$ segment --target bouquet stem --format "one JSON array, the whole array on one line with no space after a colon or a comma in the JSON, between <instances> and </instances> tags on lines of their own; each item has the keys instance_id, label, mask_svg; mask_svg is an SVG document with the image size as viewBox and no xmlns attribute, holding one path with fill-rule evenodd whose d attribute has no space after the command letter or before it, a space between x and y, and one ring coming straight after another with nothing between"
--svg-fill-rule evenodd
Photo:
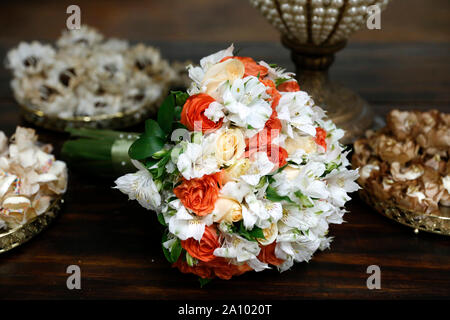
<instances>
[{"instance_id":1,"label":"bouquet stem","mask_svg":"<svg viewBox=\"0 0 450 320\"><path fill-rule=\"evenodd\" d=\"M134 167L128 154L128 150L132 143L140 137L137 133L132 133L108 130L92 129L83 128L77 129L72 128L66 130L76 139L67 141L63 144L62 151L62 157L72 166L80 170L91 172L97 175L110 177L120 175L134 171Z\"/></svg>"}]
</instances>

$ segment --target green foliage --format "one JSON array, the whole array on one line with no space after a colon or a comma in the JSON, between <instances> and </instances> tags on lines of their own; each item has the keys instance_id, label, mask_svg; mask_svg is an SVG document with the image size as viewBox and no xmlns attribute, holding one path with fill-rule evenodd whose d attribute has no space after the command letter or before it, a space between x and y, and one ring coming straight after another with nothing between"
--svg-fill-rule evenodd
<instances>
[{"instance_id":1,"label":"green foliage","mask_svg":"<svg viewBox=\"0 0 450 320\"><path fill-rule=\"evenodd\" d=\"M198 280L200 283L200 287L202 288L207 284L210 282L211 282L212 279L208 278L199 278Z\"/></svg>"},{"instance_id":2,"label":"green foliage","mask_svg":"<svg viewBox=\"0 0 450 320\"><path fill-rule=\"evenodd\" d=\"M165 256L169 263L175 263L178 259L182 251L182 248L181 243L179 238L176 238L176 240L172 245L169 250L164 247L163 243L167 241L168 239L168 234L164 232L162 239L162 248Z\"/></svg>"},{"instance_id":3,"label":"green foliage","mask_svg":"<svg viewBox=\"0 0 450 320\"><path fill-rule=\"evenodd\" d=\"M231 226L231 230L235 233L239 234L241 236L250 241L257 241L257 239L265 239L264 234L262 229L256 226L254 226L251 230L247 230L244 225L242 221L238 221L240 222L235 223Z\"/></svg>"},{"instance_id":4,"label":"green foliage","mask_svg":"<svg viewBox=\"0 0 450 320\"><path fill-rule=\"evenodd\" d=\"M164 147L164 140L158 137L154 136L148 136L144 134L132 144L128 152L130 158L137 160L143 160L151 156L155 153L160 150Z\"/></svg>"},{"instance_id":5,"label":"green foliage","mask_svg":"<svg viewBox=\"0 0 450 320\"><path fill-rule=\"evenodd\" d=\"M287 81L291 80L291 78L277 78L275 81L275 83L276 87L277 87L283 83Z\"/></svg>"},{"instance_id":6,"label":"green foliage","mask_svg":"<svg viewBox=\"0 0 450 320\"><path fill-rule=\"evenodd\" d=\"M285 201L290 203L294 203L293 202L288 196L280 196L273 187L269 185L267 189L266 190L266 198L271 201L274 202L278 202Z\"/></svg>"},{"instance_id":7,"label":"green foliage","mask_svg":"<svg viewBox=\"0 0 450 320\"><path fill-rule=\"evenodd\" d=\"M167 134L171 133L175 112L175 98L174 94L169 94L168 96L163 102L158 111L157 117L157 121L159 125L166 134Z\"/></svg>"},{"instance_id":8,"label":"green foliage","mask_svg":"<svg viewBox=\"0 0 450 320\"><path fill-rule=\"evenodd\" d=\"M300 191L296 191L294 194L300 201L303 207L313 207L314 205L312 201Z\"/></svg>"}]
</instances>

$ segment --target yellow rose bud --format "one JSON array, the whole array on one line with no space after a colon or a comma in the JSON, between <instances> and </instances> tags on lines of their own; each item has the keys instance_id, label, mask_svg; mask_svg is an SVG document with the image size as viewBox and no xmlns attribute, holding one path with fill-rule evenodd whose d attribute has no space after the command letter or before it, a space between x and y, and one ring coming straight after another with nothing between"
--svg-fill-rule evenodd
<instances>
[{"instance_id":1,"label":"yellow rose bud","mask_svg":"<svg viewBox=\"0 0 450 320\"><path fill-rule=\"evenodd\" d=\"M272 223L270 227L268 228L263 229L263 232L265 239L258 239L258 242L262 244L264 246L266 246L272 243L276 240L278 233L278 228L277 223Z\"/></svg>"},{"instance_id":2,"label":"yellow rose bud","mask_svg":"<svg viewBox=\"0 0 450 320\"><path fill-rule=\"evenodd\" d=\"M294 153L299 149L303 149L307 154L311 153L316 152L317 148L317 145L314 140L313 137L309 136L300 136L294 139L288 137L285 141L285 148L289 155L293 154Z\"/></svg>"},{"instance_id":3,"label":"yellow rose bud","mask_svg":"<svg viewBox=\"0 0 450 320\"><path fill-rule=\"evenodd\" d=\"M289 181L293 180L299 175L300 171L300 169L289 166L286 166L283 170L282 172L286 175L286 177Z\"/></svg>"},{"instance_id":4,"label":"yellow rose bud","mask_svg":"<svg viewBox=\"0 0 450 320\"><path fill-rule=\"evenodd\" d=\"M235 222L242 220L242 209L241 204L237 201L231 198L223 197L219 197L215 203L215 207L213 211L213 221L218 222L225 221L230 223Z\"/></svg>"},{"instance_id":5,"label":"yellow rose bud","mask_svg":"<svg viewBox=\"0 0 450 320\"><path fill-rule=\"evenodd\" d=\"M241 158L245 151L245 140L243 135L240 129L229 129L218 136L216 141L216 145L215 156L217 161L220 166L225 165L230 165L234 163L237 159Z\"/></svg>"},{"instance_id":6,"label":"yellow rose bud","mask_svg":"<svg viewBox=\"0 0 450 320\"><path fill-rule=\"evenodd\" d=\"M243 77L245 70L244 64L240 61L236 59L229 59L225 61L217 64L216 64L209 68L204 77L202 82L202 86L206 86L206 93L209 94L216 90L221 83L228 80L232 82Z\"/></svg>"},{"instance_id":7,"label":"yellow rose bud","mask_svg":"<svg viewBox=\"0 0 450 320\"><path fill-rule=\"evenodd\" d=\"M223 179L223 184L225 184L230 181L232 181L236 179L242 175L246 174L251 164L249 159L245 158L241 158L241 159L236 160L236 162L231 166L224 170Z\"/></svg>"}]
</instances>

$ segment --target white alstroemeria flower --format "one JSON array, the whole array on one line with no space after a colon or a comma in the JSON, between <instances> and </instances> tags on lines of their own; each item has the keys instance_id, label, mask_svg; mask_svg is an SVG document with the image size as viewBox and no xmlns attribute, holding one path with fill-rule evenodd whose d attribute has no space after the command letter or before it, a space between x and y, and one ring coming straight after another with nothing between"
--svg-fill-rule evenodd
<instances>
[{"instance_id":1,"label":"white alstroemeria flower","mask_svg":"<svg viewBox=\"0 0 450 320\"><path fill-rule=\"evenodd\" d=\"M224 185L220 191L221 195L235 199L239 202L242 203L243 200L246 195L252 192L252 189L250 185L243 181L239 181L237 182L233 181L229 181Z\"/></svg>"},{"instance_id":2,"label":"white alstroemeria flower","mask_svg":"<svg viewBox=\"0 0 450 320\"><path fill-rule=\"evenodd\" d=\"M300 207L289 205L291 206L285 206L281 220L285 225L291 228L300 230L305 231L316 226L319 222L320 218L319 215L315 214L313 210L308 210L311 208L303 209L298 208Z\"/></svg>"},{"instance_id":3,"label":"white alstroemeria flower","mask_svg":"<svg viewBox=\"0 0 450 320\"><path fill-rule=\"evenodd\" d=\"M269 174L273 170L275 166L269 159L266 152L258 152L253 155L254 159L251 164L245 175L242 175L240 178L247 183L252 186L256 186L259 182L262 177Z\"/></svg>"},{"instance_id":4,"label":"white alstroemeria flower","mask_svg":"<svg viewBox=\"0 0 450 320\"><path fill-rule=\"evenodd\" d=\"M309 231L306 235L293 232L288 233L279 235L277 239L277 245L275 251L276 256L282 259L289 259L291 256L296 262L309 261L312 257L313 253L319 248L321 241L316 235Z\"/></svg>"},{"instance_id":5,"label":"white alstroemeria flower","mask_svg":"<svg viewBox=\"0 0 450 320\"><path fill-rule=\"evenodd\" d=\"M216 159L214 155L214 142L216 137L216 133L212 133L202 140L201 144L187 142L183 148L183 152L179 156L172 159L176 164L178 169L185 179L199 178L203 176L203 175L212 174L220 170Z\"/></svg>"},{"instance_id":6,"label":"white alstroemeria flower","mask_svg":"<svg viewBox=\"0 0 450 320\"><path fill-rule=\"evenodd\" d=\"M137 200L144 208L155 211L158 211L159 207L161 204L161 197L159 193L156 185L150 172L146 170L140 170L135 173L127 174L118 178L115 182L116 186L114 188L118 189L122 192L128 195L130 200Z\"/></svg>"},{"instance_id":7,"label":"white alstroemeria flower","mask_svg":"<svg viewBox=\"0 0 450 320\"><path fill-rule=\"evenodd\" d=\"M210 103L209 107L205 110L204 115L209 119L215 122L218 122L220 119L225 117L225 115L223 111L224 108L223 105L216 101L215 101L211 103Z\"/></svg>"},{"instance_id":8,"label":"white alstroemeria flower","mask_svg":"<svg viewBox=\"0 0 450 320\"><path fill-rule=\"evenodd\" d=\"M263 229L269 228L272 223L277 221L282 218L283 214L282 211L282 207L280 203L275 203L270 201L262 200L257 199L253 192L245 196L245 202L247 205L243 207L242 213L244 226L248 229L252 229L255 225Z\"/></svg>"},{"instance_id":9,"label":"white alstroemeria flower","mask_svg":"<svg viewBox=\"0 0 450 320\"><path fill-rule=\"evenodd\" d=\"M281 97L278 105L276 109L278 116L282 123L283 127L282 132L293 138L294 134L293 128L297 129L303 133L314 137L316 133L313 118L314 111L310 108L314 104L310 96L305 91L299 91L297 92L281 92Z\"/></svg>"},{"instance_id":10,"label":"white alstroemeria flower","mask_svg":"<svg viewBox=\"0 0 450 320\"><path fill-rule=\"evenodd\" d=\"M224 58L226 57L233 56L234 46L232 43L227 49L222 50L210 55L205 57L200 60L200 65L203 70L207 70L208 69L213 65L219 62Z\"/></svg>"},{"instance_id":11,"label":"white alstroemeria flower","mask_svg":"<svg viewBox=\"0 0 450 320\"><path fill-rule=\"evenodd\" d=\"M320 238L320 242L321 240L319 247L320 250L323 251L330 248L331 244L332 240L333 242L333 237L322 237L324 238Z\"/></svg>"},{"instance_id":12,"label":"white alstroemeria flower","mask_svg":"<svg viewBox=\"0 0 450 320\"><path fill-rule=\"evenodd\" d=\"M276 79L291 79L295 80L294 77L295 77L295 73L290 72L286 72L284 68L278 67L272 67L264 61L260 61L259 64L262 66L266 67L268 70L268 78L273 81L275 82Z\"/></svg>"},{"instance_id":13,"label":"white alstroemeria flower","mask_svg":"<svg viewBox=\"0 0 450 320\"><path fill-rule=\"evenodd\" d=\"M266 92L267 88L254 76L249 76L242 79L237 79L230 85L225 83L226 87L223 93L223 104L225 109L228 113L227 117L234 124L241 127L251 129L261 130L272 113L271 105L265 99L269 99L269 95Z\"/></svg>"},{"instance_id":14,"label":"white alstroemeria flower","mask_svg":"<svg viewBox=\"0 0 450 320\"><path fill-rule=\"evenodd\" d=\"M325 181L320 179L320 176L325 172L325 164L318 162L309 162L305 165L297 168L289 167L273 176L275 180L272 184L280 195L284 196L287 195L292 199L296 199L295 191L300 191L303 195L307 197L324 199L328 198L329 193ZM309 202L312 200L308 198Z\"/></svg>"},{"instance_id":15,"label":"white alstroemeria flower","mask_svg":"<svg viewBox=\"0 0 450 320\"><path fill-rule=\"evenodd\" d=\"M356 191L361 187L354 181L358 179L359 175L358 169L354 170L345 170L340 171L338 170L334 170L329 174L326 177L327 184L330 198L332 202L339 206L344 206L346 201L351 200L347 193Z\"/></svg>"},{"instance_id":16,"label":"white alstroemeria flower","mask_svg":"<svg viewBox=\"0 0 450 320\"><path fill-rule=\"evenodd\" d=\"M320 126L322 128L327 132L327 143L330 145L334 144L338 144L339 140L344 136L345 132L343 129L337 128L335 124L330 120L318 119L317 122Z\"/></svg>"},{"instance_id":17,"label":"white alstroemeria flower","mask_svg":"<svg viewBox=\"0 0 450 320\"><path fill-rule=\"evenodd\" d=\"M169 207L177 211L174 215L167 214L170 210L164 214L165 220L169 227L169 232L175 235L182 240L185 240L189 238L193 238L196 240L200 241L203 235L205 228L205 226L213 224L212 215L209 215L202 217L197 216L188 212L188 210L184 207L179 199L175 199L169 203Z\"/></svg>"},{"instance_id":18,"label":"white alstroemeria flower","mask_svg":"<svg viewBox=\"0 0 450 320\"><path fill-rule=\"evenodd\" d=\"M245 262L256 271L261 271L270 267L265 263L263 263L257 259L257 257L260 251L260 248L257 242L247 240L235 234L230 235L226 234L222 247L215 249L214 254L215 256L227 258L234 259L239 263Z\"/></svg>"}]
</instances>

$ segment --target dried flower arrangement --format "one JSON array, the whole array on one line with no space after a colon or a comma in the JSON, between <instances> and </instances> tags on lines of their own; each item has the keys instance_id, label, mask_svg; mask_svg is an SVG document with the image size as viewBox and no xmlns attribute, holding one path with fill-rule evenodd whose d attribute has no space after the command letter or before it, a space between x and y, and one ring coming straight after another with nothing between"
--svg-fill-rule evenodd
<instances>
[{"instance_id":1,"label":"dried flower arrangement","mask_svg":"<svg viewBox=\"0 0 450 320\"><path fill-rule=\"evenodd\" d=\"M356 141L354 145L355 152L352 159L353 167L361 167L358 181L367 193L378 200L391 203L402 209L427 214L439 214L441 207L450 207L450 165L449 161L450 147L450 114L442 113L436 110L425 112L392 110L387 117L387 126L376 132L368 132L367 137Z\"/></svg>"},{"instance_id":2,"label":"dried flower arrangement","mask_svg":"<svg viewBox=\"0 0 450 320\"><path fill-rule=\"evenodd\" d=\"M67 168L64 162L56 160L52 153L52 146L48 144L42 144L37 141L37 136L33 129L17 127L15 134L11 138L10 144L4 133L0 130L0 230L4 229L9 230L24 224L45 213L55 199L66 192L67 184Z\"/></svg>"},{"instance_id":3,"label":"dried flower arrangement","mask_svg":"<svg viewBox=\"0 0 450 320\"><path fill-rule=\"evenodd\" d=\"M15 97L19 104L32 107L48 115L64 119L70 119L74 117L88 117L102 115L111 115L146 108L156 111L158 101L166 94L169 87L175 80L179 81L177 73L166 60L162 58L158 49L141 44L131 46L127 41L112 38L107 39L93 28L85 26L78 30L65 31L56 43L56 48L36 41L29 43L22 42L8 53L5 66L12 71L14 78L11 83Z\"/></svg>"}]
</instances>

